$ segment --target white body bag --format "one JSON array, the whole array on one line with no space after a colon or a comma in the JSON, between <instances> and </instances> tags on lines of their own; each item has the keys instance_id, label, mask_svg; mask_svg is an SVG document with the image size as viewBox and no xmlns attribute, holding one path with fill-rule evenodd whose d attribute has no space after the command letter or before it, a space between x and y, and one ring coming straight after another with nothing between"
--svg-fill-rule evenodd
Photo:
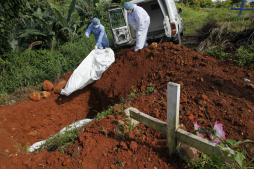
<instances>
[{"instance_id":1,"label":"white body bag","mask_svg":"<svg viewBox=\"0 0 254 169\"><path fill-rule=\"evenodd\" d=\"M114 52L111 48L108 48L104 49L96 49L92 50L89 54L73 72L64 89L62 89L60 94L68 96L75 91L81 89L90 84L96 80L100 79L100 78L105 70L106 71L109 67L115 60Z\"/></svg>"}]
</instances>

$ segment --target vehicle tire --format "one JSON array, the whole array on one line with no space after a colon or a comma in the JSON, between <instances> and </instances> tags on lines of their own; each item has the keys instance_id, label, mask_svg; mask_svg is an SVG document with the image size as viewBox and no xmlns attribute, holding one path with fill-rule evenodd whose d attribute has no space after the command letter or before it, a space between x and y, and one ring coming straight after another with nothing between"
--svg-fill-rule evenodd
<instances>
[{"instance_id":1,"label":"vehicle tire","mask_svg":"<svg viewBox=\"0 0 254 169\"><path fill-rule=\"evenodd\" d=\"M178 37L176 43L177 44L181 45L181 38L180 33L178 33Z\"/></svg>"}]
</instances>

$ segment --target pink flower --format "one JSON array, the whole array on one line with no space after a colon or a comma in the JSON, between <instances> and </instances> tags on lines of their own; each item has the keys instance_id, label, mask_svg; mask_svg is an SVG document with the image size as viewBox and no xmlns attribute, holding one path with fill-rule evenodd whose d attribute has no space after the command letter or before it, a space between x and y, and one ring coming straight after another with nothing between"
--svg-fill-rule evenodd
<instances>
[{"instance_id":1,"label":"pink flower","mask_svg":"<svg viewBox=\"0 0 254 169\"><path fill-rule=\"evenodd\" d=\"M194 130L197 130L201 127L197 124L197 120L195 124L194 122ZM202 133L196 132L196 133L199 137L204 138L204 135Z\"/></svg>"},{"instance_id":2,"label":"pink flower","mask_svg":"<svg viewBox=\"0 0 254 169\"><path fill-rule=\"evenodd\" d=\"M224 140L225 138L226 133L223 131L222 123L221 125L221 123L217 123L217 120L215 123L214 129L216 132L216 136L220 137L215 139L216 140L213 140L213 136L211 133L210 137L213 142L218 144L221 143L221 140L218 138L223 138Z\"/></svg>"}]
</instances>

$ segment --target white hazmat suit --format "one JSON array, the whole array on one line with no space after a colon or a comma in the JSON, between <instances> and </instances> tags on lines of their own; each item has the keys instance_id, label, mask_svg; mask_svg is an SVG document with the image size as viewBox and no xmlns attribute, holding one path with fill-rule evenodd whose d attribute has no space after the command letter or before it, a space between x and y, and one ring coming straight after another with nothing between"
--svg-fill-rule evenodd
<instances>
[{"instance_id":1,"label":"white hazmat suit","mask_svg":"<svg viewBox=\"0 0 254 169\"><path fill-rule=\"evenodd\" d=\"M136 37L137 41L136 42L136 46L134 51L136 51L143 48L148 46L148 43L146 42L148 30L150 23L150 18L146 11L141 7L140 7L135 4L133 4L133 12L129 13L128 17L129 19L129 24L131 25L135 25L136 27ZM140 34L141 32L141 36Z\"/></svg>"}]
</instances>

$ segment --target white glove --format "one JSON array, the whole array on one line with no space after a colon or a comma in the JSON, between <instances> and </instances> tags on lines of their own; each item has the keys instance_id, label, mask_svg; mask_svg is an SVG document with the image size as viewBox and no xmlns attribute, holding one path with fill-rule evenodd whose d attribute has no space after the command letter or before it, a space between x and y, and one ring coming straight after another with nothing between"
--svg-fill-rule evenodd
<instances>
[{"instance_id":1,"label":"white glove","mask_svg":"<svg viewBox=\"0 0 254 169\"><path fill-rule=\"evenodd\" d=\"M141 31L138 31L137 36L141 36Z\"/></svg>"},{"instance_id":2,"label":"white glove","mask_svg":"<svg viewBox=\"0 0 254 169\"><path fill-rule=\"evenodd\" d=\"M86 38L89 38L89 35L87 34L85 34Z\"/></svg>"},{"instance_id":3,"label":"white glove","mask_svg":"<svg viewBox=\"0 0 254 169\"><path fill-rule=\"evenodd\" d=\"M95 45L95 49L98 49L97 45Z\"/></svg>"},{"instance_id":4,"label":"white glove","mask_svg":"<svg viewBox=\"0 0 254 169\"><path fill-rule=\"evenodd\" d=\"M134 24L130 26L135 30L137 29L136 25Z\"/></svg>"}]
</instances>

